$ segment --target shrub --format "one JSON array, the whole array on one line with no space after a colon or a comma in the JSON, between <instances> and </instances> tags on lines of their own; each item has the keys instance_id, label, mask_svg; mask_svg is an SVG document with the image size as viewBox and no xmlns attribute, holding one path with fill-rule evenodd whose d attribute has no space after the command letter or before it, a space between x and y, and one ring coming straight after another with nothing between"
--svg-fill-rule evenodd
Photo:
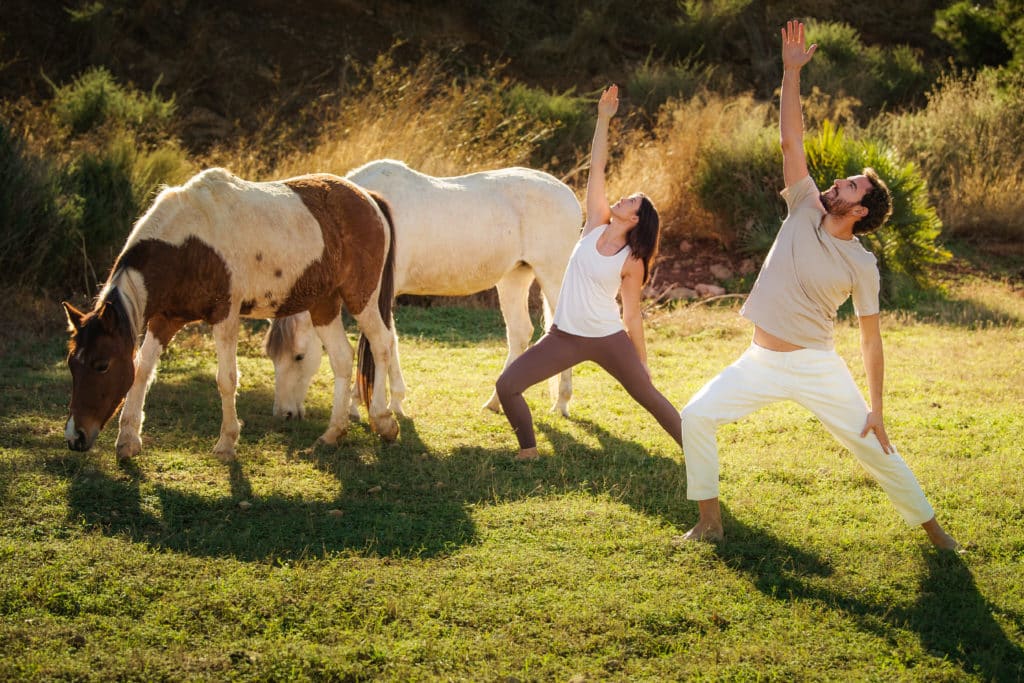
<instances>
[{"instance_id":1,"label":"shrub","mask_svg":"<svg viewBox=\"0 0 1024 683\"><path fill-rule=\"evenodd\" d=\"M0 242L0 264L5 282L60 288L63 294L93 294L119 250L134 220L161 184L183 181L194 169L184 152L169 134L173 104L117 84L106 71L93 70L74 80L70 86L54 87L54 99L39 107L8 107L7 113L18 118L26 134L17 134L6 126L0 127L0 158L5 187L0 193L0 217L4 217L5 233Z\"/></svg>"},{"instance_id":2,"label":"shrub","mask_svg":"<svg viewBox=\"0 0 1024 683\"><path fill-rule=\"evenodd\" d=\"M130 128L147 135L162 135L167 133L175 111L174 98L163 100L153 92L145 95L129 87L120 86L106 68L99 67L86 70L70 84L60 87L54 86L54 95L51 106L58 119L70 128L72 135L77 136L106 125Z\"/></svg>"},{"instance_id":3,"label":"shrub","mask_svg":"<svg viewBox=\"0 0 1024 683\"><path fill-rule=\"evenodd\" d=\"M950 45L959 64L972 68L1004 65L1014 56L1009 40L1013 18L1011 10L1019 20L1024 14L1019 8L1012 10L1009 2L997 3L1000 7L985 7L967 0L960 0L947 7L936 12L933 32Z\"/></svg>"},{"instance_id":4,"label":"shrub","mask_svg":"<svg viewBox=\"0 0 1024 683\"><path fill-rule=\"evenodd\" d=\"M723 94L733 91L734 87L730 76L715 65L700 62L691 57L678 62L668 64L649 58L636 68L626 82L626 89L636 105L649 112L657 112L664 103L670 99L689 99L701 91L710 90Z\"/></svg>"},{"instance_id":5,"label":"shrub","mask_svg":"<svg viewBox=\"0 0 1024 683\"><path fill-rule=\"evenodd\" d=\"M809 91L816 87L831 94L856 98L860 103L859 113L863 119L872 116L884 107L913 103L925 92L931 80L916 51L904 45L884 48L864 45L857 30L847 24L836 22L809 21L807 25L807 39L809 43L818 43L818 49L814 57L803 71L804 90Z\"/></svg>"},{"instance_id":6,"label":"shrub","mask_svg":"<svg viewBox=\"0 0 1024 683\"><path fill-rule=\"evenodd\" d=\"M1024 159L1019 152L1024 146L1024 74L1002 75L995 71L985 71L975 75L944 75L929 94L927 105L918 111L889 116L875 123L877 134L882 137L905 158L912 160L921 168L947 234L980 238L1021 238L1024 234Z\"/></svg>"},{"instance_id":7,"label":"shrub","mask_svg":"<svg viewBox=\"0 0 1024 683\"><path fill-rule=\"evenodd\" d=\"M715 155L706 148L717 145L717 141L744 135L747 130L759 130L766 125L770 112L767 104L756 102L749 94L730 98L704 92L686 100L671 100L661 109L652 134L642 129L635 129L613 143L613 151L621 156L610 168L608 183L610 196L641 190L649 195L658 207L662 222L664 239L714 238L728 245L736 237L732 226L737 224L714 214L698 199L696 185L700 176L697 169L702 158Z\"/></svg>"},{"instance_id":8,"label":"shrub","mask_svg":"<svg viewBox=\"0 0 1024 683\"><path fill-rule=\"evenodd\" d=\"M0 225L4 226L0 234L0 277L5 286L34 281L45 272L53 252L64 236L62 225L64 221L58 201L59 192L52 167L46 160L33 155L28 151L24 140L0 119Z\"/></svg>"}]
</instances>

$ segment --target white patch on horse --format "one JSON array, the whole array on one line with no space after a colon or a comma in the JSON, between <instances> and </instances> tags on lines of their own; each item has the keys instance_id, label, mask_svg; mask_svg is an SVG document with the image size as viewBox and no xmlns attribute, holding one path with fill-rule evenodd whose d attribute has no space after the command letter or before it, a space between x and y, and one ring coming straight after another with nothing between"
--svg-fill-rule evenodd
<instances>
[{"instance_id":1,"label":"white patch on horse","mask_svg":"<svg viewBox=\"0 0 1024 683\"><path fill-rule=\"evenodd\" d=\"M283 182L253 182L241 179L220 168L202 171L181 187L167 188L157 198L147 213L137 222L124 247L123 253L143 239L157 239L179 247L190 237L198 238L213 249L223 260L231 277L231 298L237 301L246 300L251 306L244 315L248 317L268 317L285 300L299 276L322 253L324 245L321 226L306 208L299 196ZM235 225L247 225L247 234L260 234L261 240L239 239Z\"/></svg>"}]
</instances>

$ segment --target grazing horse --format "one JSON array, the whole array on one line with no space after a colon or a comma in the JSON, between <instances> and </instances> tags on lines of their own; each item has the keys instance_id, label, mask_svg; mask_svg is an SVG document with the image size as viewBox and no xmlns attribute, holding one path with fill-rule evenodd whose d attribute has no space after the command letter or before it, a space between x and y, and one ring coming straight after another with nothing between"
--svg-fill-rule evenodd
<instances>
[{"instance_id":1,"label":"grazing horse","mask_svg":"<svg viewBox=\"0 0 1024 683\"><path fill-rule=\"evenodd\" d=\"M74 384L65 434L69 448L85 452L122 402L116 450L119 461L140 453L144 400L161 352L180 328L193 320L211 323L218 359L217 384L222 401L222 424L214 452L222 460L233 459L240 426L234 405L238 378L236 355L240 317L286 317L306 310L328 354L335 377L334 407L322 441L333 445L348 429L349 388L354 355L339 321L342 304L355 316L377 362L368 407L372 428L388 441L397 437L398 425L387 408L385 379L394 340L388 328L393 297L393 227L386 202L343 178L326 174L307 175L276 182L248 182L216 167L194 176L183 186L164 189L130 234L91 313L83 313L64 301L71 337L67 359ZM136 355L138 339L144 329L146 337Z\"/></svg>"},{"instance_id":2,"label":"grazing horse","mask_svg":"<svg viewBox=\"0 0 1024 683\"><path fill-rule=\"evenodd\" d=\"M583 213L572 189L545 172L522 168L508 168L439 179L416 171L397 160L375 160L348 173L345 178L384 197L392 209L396 237L395 294L458 296L473 294L495 286L507 332L508 351L505 368L526 350L534 330L528 309L529 288L536 277L544 299L545 326L549 326L568 260L579 237ZM304 397L320 363L320 350L313 337L310 321L302 315L274 320L264 345L275 366L274 415L302 417ZM401 416L405 387L398 359L396 331L393 360L390 367L391 409ZM571 369L561 372L554 409L566 416L572 391ZM500 412L498 397L494 392L484 407ZM358 417L356 402L352 402L351 415Z\"/></svg>"}]
</instances>

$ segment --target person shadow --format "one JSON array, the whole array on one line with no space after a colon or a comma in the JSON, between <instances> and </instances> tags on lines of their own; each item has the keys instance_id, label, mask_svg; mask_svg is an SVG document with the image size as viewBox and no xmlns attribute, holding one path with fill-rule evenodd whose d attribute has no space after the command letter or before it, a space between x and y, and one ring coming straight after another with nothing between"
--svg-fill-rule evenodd
<instances>
[{"instance_id":1,"label":"person shadow","mask_svg":"<svg viewBox=\"0 0 1024 683\"><path fill-rule=\"evenodd\" d=\"M835 585L833 565L818 553L785 541L767 529L738 518L722 503L722 514L727 536L724 542L711 544L715 555L733 571L742 574L762 595L789 603L811 600L842 612L863 629L888 638L897 629L909 628L918 634L924 648L938 658L954 663L966 674L994 681L1024 681L1024 652L1019 644L1010 639L993 616L994 606L982 595L963 556L925 546L922 551L925 570L920 579L917 600L902 609L885 602L875 602ZM683 459L651 455L636 443L622 440L600 425L585 419L574 418L574 422L596 437L602 453L616 453L614 464L584 448L569 434L540 419L535 426L553 444L562 472L575 452L581 452L590 463L576 477L603 477L621 485L622 501L647 514L656 515L681 529L689 529L696 521L696 506L685 498L685 466ZM1024 630L1024 621L1019 614L1002 614L1020 630ZM638 475L625 481L615 473L627 468Z\"/></svg>"},{"instance_id":2,"label":"person shadow","mask_svg":"<svg viewBox=\"0 0 1024 683\"><path fill-rule=\"evenodd\" d=\"M767 530L733 517L723 506L723 518L727 536L725 541L714 545L714 552L727 567L745 576L758 591L772 599L791 604L814 602L841 613L864 630L882 638L895 639L895 631L909 629L918 634L923 648L938 659L952 662L966 674L994 681L1020 681L1024 675L1024 652L1019 644L1009 638L993 615L994 607L980 592L968 565L960 554L928 547L921 549L925 570L920 577L917 600L906 606L895 606L883 599L872 600L860 591L845 591L833 581L821 581L834 573L829 563L813 551L797 548ZM1020 631L1024 626L1020 615L1004 614Z\"/></svg>"}]
</instances>

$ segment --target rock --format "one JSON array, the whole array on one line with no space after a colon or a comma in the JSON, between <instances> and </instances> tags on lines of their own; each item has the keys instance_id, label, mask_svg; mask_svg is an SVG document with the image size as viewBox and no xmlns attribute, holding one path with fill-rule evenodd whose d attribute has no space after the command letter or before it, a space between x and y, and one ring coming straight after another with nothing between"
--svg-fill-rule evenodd
<instances>
[{"instance_id":1,"label":"rock","mask_svg":"<svg viewBox=\"0 0 1024 683\"><path fill-rule=\"evenodd\" d=\"M664 296L666 300L687 300L697 298L697 292L694 290L684 286L675 286L665 292Z\"/></svg>"},{"instance_id":2,"label":"rock","mask_svg":"<svg viewBox=\"0 0 1024 683\"><path fill-rule=\"evenodd\" d=\"M252 507L252 503L247 500L243 500L237 503L237 507L244 511L248 510Z\"/></svg>"},{"instance_id":3,"label":"rock","mask_svg":"<svg viewBox=\"0 0 1024 683\"><path fill-rule=\"evenodd\" d=\"M327 511L327 515L334 517L340 517L344 514L342 510L338 509L334 508L336 509L331 509Z\"/></svg>"},{"instance_id":4,"label":"rock","mask_svg":"<svg viewBox=\"0 0 1024 683\"><path fill-rule=\"evenodd\" d=\"M695 286L695 290L698 296L705 297L720 296L725 294L726 290L722 287L717 285L700 283Z\"/></svg>"},{"instance_id":5,"label":"rock","mask_svg":"<svg viewBox=\"0 0 1024 683\"><path fill-rule=\"evenodd\" d=\"M727 280L733 277L733 273L731 269L721 264L714 264L710 266L710 272L717 280L722 281Z\"/></svg>"},{"instance_id":6,"label":"rock","mask_svg":"<svg viewBox=\"0 0 1024 683\"><path fill-rule=\"evenodd\" d=\"M742 275L747 275L752 273L756 271L756 266L753 260L749 258L742 260L739 266L739 273Z\"/></svg>"},{"instance_id":7,"label":"rock","mask_svg":"<svg viewBox=\"0 0 1024 683\"><path fill-rule=\"evenodd\" d=\"M367 491L368 494L378 494L382 492L382 487L378 485L369 488Z\"/></svg>"},{"instance_id":8,"label":"rock","mask_svg":"<svg viewBox=\"0 0 1024 683\"><path fill-rule=\"evenodd\" d=\"M679 244L679 251L682 253L687 253L692 250L693 246L692 243L687 240L681 240Z\"/></svg>"}]
</instances>

